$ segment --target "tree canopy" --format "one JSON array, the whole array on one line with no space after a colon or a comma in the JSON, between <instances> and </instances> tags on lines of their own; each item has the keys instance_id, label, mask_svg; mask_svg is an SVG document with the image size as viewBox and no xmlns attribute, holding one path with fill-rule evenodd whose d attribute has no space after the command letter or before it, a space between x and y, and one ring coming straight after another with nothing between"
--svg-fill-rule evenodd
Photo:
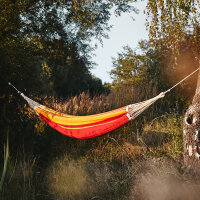
<instances>
[{"instance_id":1,"label":"tree canopy","mask_svg":"<svg viewBox=\"0 0 200 200\"><path fill-rule=\"evenodd\" d=\"M41 90L48 92L52 90L58 90L58 95L66 95L80 92L89 89L89 84L91 77L89 70L92 66L91 57L92 48L89 42L94 37L100 40L107 36L107 32L111 28L108 24L113 8L116 15L120 15L121 12L130 12L136 9L131 5L136 0L128 1L121 0L109 1L92 0L82 1L73 0L53 1L46 1L32 0L28 1L10 0L0 1L0 62L1 82L2 88L6 88L5 83L12 80L20 88L29 88L33 91L41 92Z\"/></svg>"},{"instance_id":2,"label":"tree canopy","mask_svg":"<svg viewBox=\"0 0 200 200\"><path fill-rule=\"evenodd\" d=\"M194 45L199 42L199 31L200 23L199 25L200 13L200 0L173 0L175 1L167 0L149 0L147 4L146 15L147 13L147 27L149 31L150 41L154 46L157 45L161 47L164 46L171 49L174 55L174 62L176 62L177 56L179 52L180 48L180 42L182 41L190 35L192 38L193 47Z\"/></svg>"},{"instance_id":3,"label":"tree canopy","mask_svg":"<svg viewBox=\"0 0 200 200\"><path fill-rule=\"evenodd\" d=\"M198 65L200 58L200 26L199 22L200 16L200 12L199 8L200 4L200 0L194 1L189 0L187 1L177 0L173 1L169 0L154 0L156 1L148 0L146 10L145 8L147 22L146 25L149 31L149 41L139 43L139 53L133 50L129 47L125 47L124 52L118 54L118 58L114 59L113 64L114 69L110 72L114 80L114 85L119 86L124 84L143 85L145 81L147 82L151 81L156 82L157 87L164 89L163 86L167 84L169 86L175 83L182 78L193 71ZM195 80L194 78L186 92L190 98L194 91ZM192 91L189 96L189 90Z\"/></svg>"}]
</instances>

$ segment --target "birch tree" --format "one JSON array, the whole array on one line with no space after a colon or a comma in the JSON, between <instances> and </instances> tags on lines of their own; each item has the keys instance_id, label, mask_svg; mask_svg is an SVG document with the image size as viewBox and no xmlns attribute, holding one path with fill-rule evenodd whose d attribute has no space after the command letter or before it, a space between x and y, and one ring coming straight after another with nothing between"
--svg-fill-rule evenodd
<instances>
[{"instance_id":1,"label":"birch tree","mask_svg":"<svg viewBox=\"0 0 200 200\"><path fill-rule=\"evenodd\" d=\"M190 57L192 61L191 63L189 59L186 65L186 58L184 63L181 63L188 69L194 70L194 68L200 67L200 26L199 22L200 16L200 1L198 0L148 0L146 12L147 16L147 27L149 31L150 41L153 45L159 46L161 48L166 48L171 50L171 57L168 64L171 66L171 73L175 73L180 66L179 63L181 59L184 60L186 51ZM196 85L195 83L193 86L196 90L191 104L186 112L183 124L184 155L184 163L189 167L193 167L196 171L200 171L200 102L200 72L199 72ZM185 44L183 49L182 44Z\"/></svg>"}]
</instances>

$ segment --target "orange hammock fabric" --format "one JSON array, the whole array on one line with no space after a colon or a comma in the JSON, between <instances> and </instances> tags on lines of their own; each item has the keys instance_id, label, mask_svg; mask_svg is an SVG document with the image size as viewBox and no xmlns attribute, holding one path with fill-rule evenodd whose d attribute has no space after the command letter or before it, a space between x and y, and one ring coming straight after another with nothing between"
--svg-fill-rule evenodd
<instances>
[{"instance_id":1,"label":"orange hammock fabric","mask_svg":"<svg viewBox=\"0 0 200 200\"><path fill-rule=\"evenodd\" d=\"M160 98L164 97L164 92L153 98L146 101L134 104L129 105L115 110L99 114L86 116L76 116L64 114L53 110L32 100L21 93L22 96L36 112L42 120L43 120L53 128L63 134L72 137L82 139L86 139L95 137L100 136L118 128L119 127L125 124L131 120L135 118L152 104Z\"/></svg>"},{"instance_id":2,"label":"orange hammock fabric","mask_svg":"<svg viewBox=\"0 0 200 200\"><path fill-rule=\"evenodd\" d=\"M66 115L55 111L46 107L39 107L35 109L41 119L43 120L53 128L65 135L76 138L82 139L86 139L96 137L109 132L121 126L129 121L129 120L126 115L127 114L126 107L121 108L116 110L100 114L87 116L78 116Z\"/></svg>"}]
</instances>

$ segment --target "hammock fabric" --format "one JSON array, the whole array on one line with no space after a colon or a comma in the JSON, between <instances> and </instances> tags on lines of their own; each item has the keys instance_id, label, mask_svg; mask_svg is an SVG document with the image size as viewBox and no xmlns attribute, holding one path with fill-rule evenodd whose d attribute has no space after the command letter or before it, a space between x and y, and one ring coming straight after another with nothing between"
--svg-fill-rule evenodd
<instances>
[{"instance_id":1,"label":"hammock fabric","mask_svg":"<svg viewBox=\"0 0 200 200\"><path fill-rule=\"evenodd\" d=\"M61 113L53 110L47 107L36 102L24 95L24 94L20 93L21 95L29 104L32 107L42 120L43 120L53 128L65 135L76 138L82 139L86 139L95 137L100 136L118 128L119 127L125 124L131 120L135 118L152 104L160 98L164 97L164 92L153 98L146 101L134 104L129 105L115 110L99 114L86 116L74 116Z\"/></svg>"}]
</instances>

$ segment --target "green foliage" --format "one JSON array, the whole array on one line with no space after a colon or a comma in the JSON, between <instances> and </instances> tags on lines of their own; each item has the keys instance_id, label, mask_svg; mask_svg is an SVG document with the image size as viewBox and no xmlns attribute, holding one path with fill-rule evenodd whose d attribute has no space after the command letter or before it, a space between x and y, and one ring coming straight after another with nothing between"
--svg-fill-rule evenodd
<instances>
[{"instance_id":1,"label":"green foliage","mask_svg":"<svg viewBox=\"0 0 200 200\"><path fill-rule=\"evenodd\" d=\"M154 119L149 123L144 125L144 131L142 135L143 140L153 154L160 157L165 156L167 156L174 160L178 159L182 156L183 150L182 125L183 127L183 115L180 115L176 113L171 113L173 114L166 114L160 117Z\"/></svg>"},{"instance_id":2,"label":"green foliage","mask_svg":"<svg viewBox=\"0 0 200 200\"><path fill-rule=\"evenodd\" d=\"M113 61L113 65L114 69L111 72L112 78L114 79L113 83L115 86L126 85L135 85L137 86L143 84L141 83L145 81L145 75L147 68L144 62L145 62L145 56L137 54L129 47L127 46L128 47L124 47L124 52L118 54L118 58L114 60Z\"/></svg>"},{"instance_id":3,"label":"green foliage","mask_svg":"<svg viewBox=\"0 0 200 200\"><path fill-rule=\"evenodd\" d=\"M149 0L147 6L147 11L146 9L148 23L147 24L148 30L149 28L150 41L154 46L158 45L160 47L166 46L165 47L172 50L174 57L174 61L176 64L176 57L180 49L179 42L183 40L188 35L192 35L194 43L198 42L199 34L199 23L200 13L199 8L200 0L176 0L172 1L166 0L154 0L156 1Z\"/></svg>"},{"instance_id":4,"label":"green foliage","mask_svg":"<svg viewBox=\"0 0 200 200\"><path fill-rule=\"evenodd\" d=\"M4 90L2 93L6 93L7 88L5 83L12 80L19 88L23 88L25 84L27 88L39 92L52 89L52 85L55 83L53 89L57 88L58 82L64 79L70 79L71 81L60 85L60 87L68 85L68 91L64 89L69 94L89 89L88 84L84 79L91 79L88 69L93 65L90 61L91 48L89 42L93 36L99 39L108 35L106 31L110 29L107 22L110 18L112 7L118 16L122 12L128 12L134 10L134 7L130 4L135 1L91 1L78 1L74 0L66 1L50 1L46 2L36 1L7 1L0 1L0 8L2 12L0 14L0 69L1 79L0 84ZM44 77L43 70L44 63L47 63L51 73ZM62 76L58 73L53 74L56 70L65 75ZM66 95L64 90L59 93ZM79 84L79 80L83 80ZM75 78L74 82L71 79ZM75 92L71 90L76 90Z\"/></svg>"},{"instance_id":5,"label":"green foliage","mask_svg":"<svg viewBox=\"0 0 200 200\"><path fill-rule=\"evenodd\" d=\"M155 87L160 91L161 91L166 88L167 82L165 79L165 75L163 65L164 64L162 59L163 55L164 52L160 51L159 49L155 47L151 47L148 41L140 41L137 50L133 50L129 47L124 47L124 52L120 53L119 53L117 58L113 60L113 67L114 69L110 73L113 79L114 79L113 84L114 87L119 87L125 85L138 87L138 88L144 85L145 84L149 84L149 83L153 86L151 87Z\"/></svg>"},{"instance_id":6,"label":"green foliage","mask_svg":"<svg viewBox=\"0 0 200 200\"><path fill-rule=\"evenodd\" d=\"M152 46L150 42L146 41L140 41L137 50L133 50L129 47L125 47L123 52L118 54L118 57L113 60L113 69L110 73L113 79L112 88L115 89L121 88L125 86L131 88L133 88L145 93L146 95L142 99L146 99L155 96L161 92L165 91L170 88L189 74L197 68L199 64L196 56L193 50L196 48L199 52L200 45L199 43L193 44L194 41L192 37L188 35L188 37L183 40L179 43L179 54L176 58L176 65L174 62L174 56L171 49L165 48L160 48L156 46ZM191 100L195 92L195 88L197 79L197 74L195 74L168 94L166 96L163 100L161 111L162 109L168 107L172 107L178 109L178 112L182 113L188 104ZM150 96L146 94L150 91L152 87L152 92ZM145 88L148 88L148 90L144 92ZM169 110L164 110L167 112Z\"/></svg>"}]
</instances>

